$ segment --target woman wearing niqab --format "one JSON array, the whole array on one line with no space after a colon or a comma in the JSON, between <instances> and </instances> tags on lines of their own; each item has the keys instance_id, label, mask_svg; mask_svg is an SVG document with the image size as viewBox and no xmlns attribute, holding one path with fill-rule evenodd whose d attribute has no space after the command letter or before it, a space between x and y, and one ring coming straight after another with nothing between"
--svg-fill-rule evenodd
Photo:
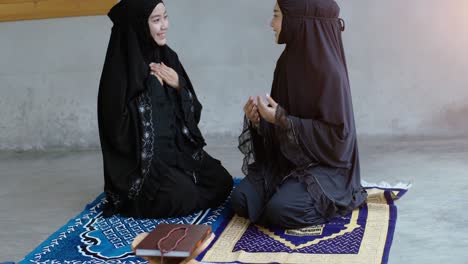
<instances>
[{"instance_id":1,"label":"woman wearing niqab","mask_svg":"<svg viewBox=\"0 0 468 264\"><path fill-rule=\"evenodd\" d=\"M366 200L367 194L360 182L359 156L348 75L341 33L344 29L344 21L339 18L339 7L334 0L278 0L274 12L272 23L279 44L287 44L277 62L271 92L271 97L267 95L268 106L259 96L255 100L251 97L244 107L245 117L244 131L239 138L239 148L245 154L243 170L246 176L233 193L232 205L238 215L249 218L252 222L267 226L278 226L286 228L298 228L325 223L336 217L343 216L360 206Z\"/></svg>"},{"instance_id":2,"label":"woman wearing niqab","mask_svg":"<svg viewBox=\"0 0 468 264\"><path fill-rule=\"evenodd\" d=\"M98 99L98 120L103 160L106 198L107 202L104 212L104 217L116 214L140 218L157 218L182 216L204 209L218 206L224 202L231 190L233 183L232 178L219 162L204 151L205 141L198 127L202 108L190 81L177 55L166 43L166 33L169 25L164 3L160 0L122 0L111 9L109 16L113 23L112 31L100 83Z\"/></svg>"}]
</instances>

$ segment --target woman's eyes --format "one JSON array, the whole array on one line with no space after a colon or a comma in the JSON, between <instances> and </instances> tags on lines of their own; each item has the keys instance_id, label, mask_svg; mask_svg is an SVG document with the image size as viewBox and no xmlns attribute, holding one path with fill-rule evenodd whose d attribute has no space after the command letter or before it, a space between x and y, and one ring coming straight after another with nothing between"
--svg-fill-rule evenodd
<instances>
[{"instance_id":1,"label":"woman's eyes","mask_svg":"<svg viewBox=\"0 0 468 264\"><path fill-rule=\"evenodd\" d=\"M161 21L161 19L159 18L156 19L155 20L154 18L153 23L157 23ZM164 16L164 19L167 19L168 17L168 15Z\"/></svg>"}]
</instances>

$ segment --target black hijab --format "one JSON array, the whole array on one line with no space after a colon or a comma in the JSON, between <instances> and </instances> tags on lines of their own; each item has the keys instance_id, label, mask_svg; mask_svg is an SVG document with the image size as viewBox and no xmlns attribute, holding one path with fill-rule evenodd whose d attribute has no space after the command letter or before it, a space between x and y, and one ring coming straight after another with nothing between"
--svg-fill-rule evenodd
<instances>
[{"instance_id":1,"label":"black hijab","mask_svg":"<svg viewBox=\"0 0 468 264\"><path fill-rule=\"evenodd\" d=\"M296 117L295 121L299 135L310 157L319 163L329 166L350 168L357 153L355 143L356 137L353 111L347 70L341 34L344 29L344 22L339 17L339 7L334 0L278 0L278 4L283 14L282 29L279 36L279 43L286 44L285 50L278 60L271 92L272 96L291 116Z\"/></svg>"},{"instance_id":2,"label":"black hijab","mask_svg":"<svg viewBox=\"0 0 468 264\"><path fill-rule=\"evenodd\" d=\"M344 23L338 18L340 9L334 0L278 0L278 4L283 14L282 29L279 36L279 43L286 44L286 48L278 61L272 89L272 97L292 115L302 118L317 119L334 125L343 126L343 137L353 126L353 115L349 89L348 77L341 35L341 31L344 30Z\"/></svg>"},{"instance_id":3,"label":"black hijab","mask_svg":"<svg viewBox=\"0 0 468 264\"><path fill-rule=\"evenodd\" d=\"M150 73L149 62L163 62L178 73L181 84L192 93L194 100L198 102L189 79L175 52L166 45L158 46L150 34L148 23L148 19L155 7L163 1L159 0L122 0L111 9L108 15L114 24L112 30L100 83L98 98L98 115L99 131L104 164L105 191L109 202L107 214L112 214L118 211L123 202L129 199L135 199L135 194L139 194L142 187L144 171L142 161L142 150L145 146L142 140L142 127L139 109L147 96L149 83L156 85L157 81L149 82L150 78L154 78ZM196 123L186 124L198 142L204 142ZM195 108L198 123L202 105L198 104Z\"/></svg>"}]
</instances>

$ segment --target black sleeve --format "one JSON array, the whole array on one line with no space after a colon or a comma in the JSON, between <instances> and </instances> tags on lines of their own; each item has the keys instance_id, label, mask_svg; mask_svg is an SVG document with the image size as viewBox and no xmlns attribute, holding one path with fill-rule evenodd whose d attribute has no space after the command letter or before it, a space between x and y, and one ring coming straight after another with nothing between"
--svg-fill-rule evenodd
<instances>
[{"instance_id":1,"label":"black sleeve","mask_svg":"<svg viewBox=\"0 0 468 264\"><path fill-rule=\"evenodd\" d=\"M179 75L180 90L179 91L181 102L181 104L184 116L186 122L193 122L197 124L200 122L202 106L190 88L189 85L183 76Z\"/></svg>"},{"instance_id":2,"label":"black sleeve","mask_svg":"<svg viewBox=\"0 0 468 264\"><path fill-rule=\"evenodd\" d=\"M264 155L263 157L264 149L264 137L263 139L264 132L260 131L263 129L267 129L268 124L264 120L255 128L244 114L243 130L238 139L239 144L238 148L244 156L242 168L243 175L248 175L249 167L251 165L255 162L260 162L264 161Z\"/></svg>"},{"instance_id":3,"label":"black sleeve","mask_svg":"<svg viewBox=\"0 0 468 264\"><path fill-rule=\"evenodd\" d=\"M287 113L282 107L278 106L276 112L275 118L276 126L276 132L280 146L281 151L284 156L293 163L297 166L306 166L315 162L306 155L301 146L299 142L298 136L294 128L293 122L289 117Z\"/></svg>"},{"instance_id":4,"label":"black sleeve","mask_svg":"<svg viewBox=\"0 0 468 264\"><path fill-rule=\"evenodd\" d=\"M189 78L184 68L177 57L176 58L175 69L179 76L179 84L180 88L179 90L180 102L183 114L184 121L189 131L195 142L201 147L205 146L206 144L201 132L198 127L201 118L202 106L197 97L193 87Z\"/></svg>"},{"instance_id":5,"label":"black sleeve","mask_svg":"<svg viewBox=\"0 0 468 264\"><path fill-rule=\"evenodd\" d=\"M281 150L285 156L297 165L304 165L312 163L318 163L329 166L338 167L347 167L351 166L351 158L354 145L353 135L344 131L343 126L331 124L319 120L311 119L305 119L288 115L286 111L278 106L276 117L277 133L280 138Z\"/></svg>"}]
</instances>

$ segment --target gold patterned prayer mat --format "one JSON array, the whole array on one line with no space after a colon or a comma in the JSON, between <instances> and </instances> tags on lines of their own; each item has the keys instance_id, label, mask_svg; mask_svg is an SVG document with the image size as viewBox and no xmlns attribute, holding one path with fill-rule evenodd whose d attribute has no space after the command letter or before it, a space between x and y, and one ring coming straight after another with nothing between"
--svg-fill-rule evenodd
<instances>
[{"instance_id":1,"label":"gold patterned prayer mat","mask_svg":"<svg viewBox=\"0 0 468 264\"><path fill-rule=\"evenodd\" d=\"M393 202L405 194L407 189L368 187L367 190L369 195L365 204L360 208L355 210L349 215L335 219L324 225L313 226L295 230L268 229L252 224L246 219L235 215L231 218L227 218L216 231L217 235L207 252L198 258L205 263L227 263L231 262L240 263L325 263L332 264L344 263L348 264L353 263L359 264L368 263L387 263L391 246L397 218L397 209Z\"/></svg>"}]
</instances>

